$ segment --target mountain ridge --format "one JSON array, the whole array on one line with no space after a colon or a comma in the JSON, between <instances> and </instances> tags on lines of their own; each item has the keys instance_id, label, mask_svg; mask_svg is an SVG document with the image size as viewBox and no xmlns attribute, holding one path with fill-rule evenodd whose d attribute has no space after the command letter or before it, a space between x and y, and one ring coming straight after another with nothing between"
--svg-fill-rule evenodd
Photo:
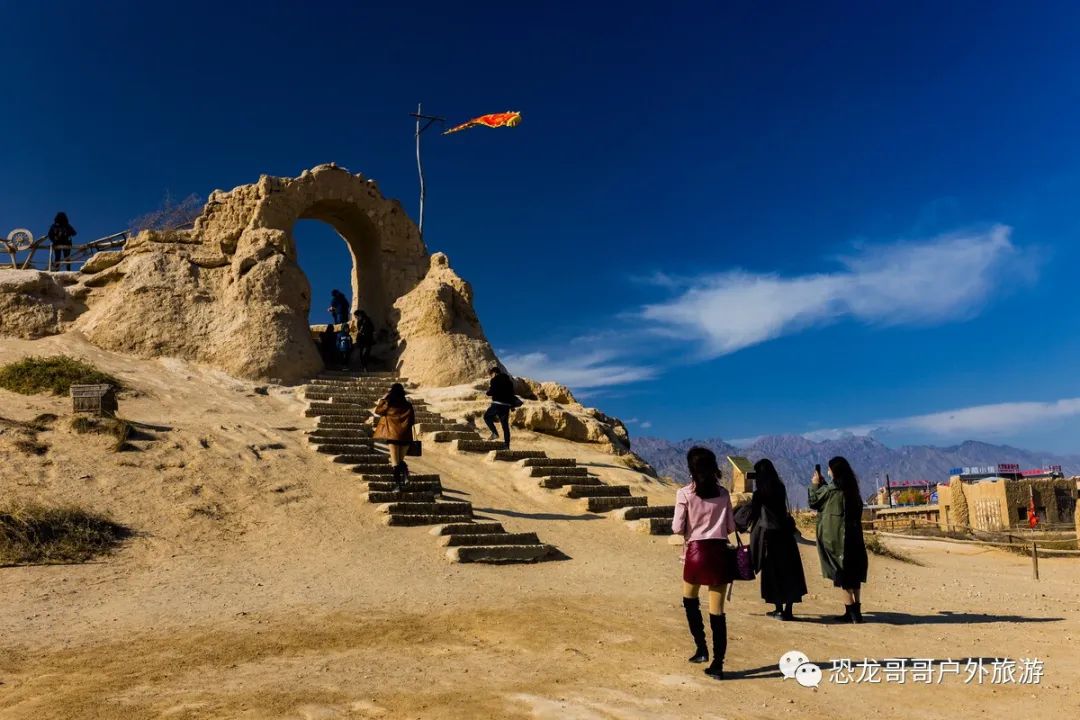
<instances>
[{"instance_id":1,"label":"mountain ridge","mask_svg":"<svg viewBox=\"0 0 1080 720\"><path fill-rule=\"evenodd\" d=\"M948 481L948 470L954 467L993 465L1000 463L1018 463L1025 469L1060 464L1066 475L1080 474L1080 455L1058 454L972 440L949 446L904 445L893 448L868 435L851 435L815 441L800 435L780 434L759 437L748 443L737 445L719 438L669 440L653 437L633 438L632 449L655 467L660 474L670 476L681 482L690 480L685 465L685 452L694 445L705 446L720 455L745 455L755 462L764 457L771 459L788 487L793 505L805 505L805 492L792 492L796 486L807 487L816 462L824 466L831 457L841 454L850 461L858 476L865 496L885 481L886 473L892 481L926 480L935 483Z\"/></svg>"}]
</instances>

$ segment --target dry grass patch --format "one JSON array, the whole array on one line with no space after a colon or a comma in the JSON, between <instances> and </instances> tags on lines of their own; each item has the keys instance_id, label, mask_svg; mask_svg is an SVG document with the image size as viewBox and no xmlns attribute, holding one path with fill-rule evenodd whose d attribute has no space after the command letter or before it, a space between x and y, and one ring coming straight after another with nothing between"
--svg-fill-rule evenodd
<instances>
[{"instance_id":1,"label":"dry grass patch","mask_svg":"<svg viewBox=\"0 0 1080 720\"><path fill-rule=\"evenodd\" d=\"M50 357L29 357L0 367L0 388L24 395L29 395L47 392L57 395L63 395L69 392L72 385L89 384L110 384L119 390L123 386L116 378L101 371L89 363L65 356L52 356Z\"/></svg>"},{"instance_id":2,"label":"dry grass patch","mask_svg":"<svg viewBox=\"0 0 1080 720\"><path fill-rule=\"evenodd\" d=\"M921 562L904 552L891 547L883 539L875 533L866 533L864 537L865 545L868 552L878 556L885 557L906 563L918 566L923 566Z\"/></svg>"},{"instance_id":3,"label":"dry grass patch","mask_svg":"<svg viewBox=\"0 0 1080 720\"><path fill-rule=\"evenodd\" d=\"M133 534L131 530L100 515L75 507L49 507L38 505L25 505L0 510L0 565L76 563L86 561L112 550Z\"/></svg>"},{"instance_id":4,"label":"dry grass patch","mask_svg":"<svg viewBox=\"0 0 1080 720\"><path fill-rule=\"evenodd\" d=\"M70 426L73 431L80 434L86 434L90 433L110 436L114 439L113 450L118 452L129 448L128 441L132 436L134 432L133 426L127 421L117 417L112 418L106 417L78 416L72 419Z\"/></svg>"}]
</instances>

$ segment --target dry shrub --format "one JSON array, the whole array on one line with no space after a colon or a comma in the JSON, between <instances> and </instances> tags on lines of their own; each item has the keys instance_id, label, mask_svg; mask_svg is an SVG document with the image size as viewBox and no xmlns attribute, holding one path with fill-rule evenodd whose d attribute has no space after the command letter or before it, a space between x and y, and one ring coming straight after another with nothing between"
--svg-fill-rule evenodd
<instances>
[{"instance_id":1,"label":"dry shrub","mask_svg":"<svg viewBox=\"0 0 1080 720\"><path fill-rule=\"evenodd\" d=\"M25 395L49 392L55 395L63 395L68 393L72 385L89 384L110 384L120 390L123 385L115 378L99 370L89 363L65 356L53 356L51 357L29 357L0 367L0 388Z\"/></svg>"},{"instance_id":2,"label":"dry shrub","mask_svg":"<svg viewBox=\"0 0 1080 720\"><path fill-rule=\"evenodd\" d=\"M0 565L84 562L113 549L133 534L131 530L100 515L74 507L47 507L39 505L26 505L0 510Z\"/></svg>"},{"instance_id":3,"label":"dry shrub","mask_svg":"<svg viewBox=\"0 0 1080 720\"><path fill-rule=\"evenodd\" d=\"M13 442L13 446L18 450L24 454L41 456L47 453L49 446L34 439L18 439Z\"/></svg>"},{"instance_id":4,"label":"dry shrub","mask_svg":"<svg viewBox=\"0 0 1080 720\"><path fill-rule=\"evenodd\" d=\"M902 562L919 566L924 564L904 552L895 549L886 544L885 540L875 533L867 533L864 537L866 549L871 553L875 555L892 559Z\"/></svg>"},{"instance_id":5,"label":"dry shrub","mask_svg":"<svg viewBox=\"0 0 1080 720\"><path fill-rule=\"evenodd\" d=\"M76 416L70 423L71 428L75 433L84 434L92 433L111 436L114 440L113 451L121 451L129 447L127 442L133 434L133 427L129 422L118 417L108 417Z\"/></svg>"},{"instance_id":6,"label":"dry shrub","mask_svg":"<svg viewBox=\"0 0 1080 720\"><path fill-rule=\"evenodd\" d=\"M201 213L204 203L196 194L192 194L179 201L174 201L170 193L166 192L160 207L130 221L130 229L133 234L143 230L152 230L164 232L171 232L177 229L191 225Z\"/></svg>"}]
</instances>

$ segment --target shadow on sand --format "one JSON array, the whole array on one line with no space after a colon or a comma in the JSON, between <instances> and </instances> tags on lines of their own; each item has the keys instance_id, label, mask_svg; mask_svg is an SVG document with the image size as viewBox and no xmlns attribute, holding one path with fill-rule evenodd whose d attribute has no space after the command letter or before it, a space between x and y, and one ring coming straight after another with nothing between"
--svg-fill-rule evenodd
<instances>
[{"instance_id":1,"label":"shadow on sand","mask_svg":"<svg viewBox=\"0 0 1080 720\"><path fill-rule=\"evenodd\" d=\"M599 520L604 518L598 515L585 514L581 515L571 515L552 513L528 513L504 509L488 508L474 508L474 512L479 513L509 517L538 520L566 520L570 521L583 520Z\"/></svg>"}]
</instances>

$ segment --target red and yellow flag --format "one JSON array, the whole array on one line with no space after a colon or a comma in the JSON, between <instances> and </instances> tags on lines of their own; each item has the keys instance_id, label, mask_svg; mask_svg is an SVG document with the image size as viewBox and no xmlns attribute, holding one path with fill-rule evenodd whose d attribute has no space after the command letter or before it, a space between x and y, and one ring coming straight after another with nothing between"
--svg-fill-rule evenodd
<instances>
[{"instance_id":1,"label":"red and yellow flag","mask_svg":"<svg viewBox=\"0 0 1080 720\"><path fill-rule=\"evenodd\" d=\"M1037 515L1033 496L1033 492L1029 497L1028 517L1029 523L1029 527L1033 529L1037 526L1039 521Z\"/></svg>"},{"instance_id":2,"label":"red and yellow flag","mask_svg":"<svg viewBox=\"0 0 1080 720\"><path fill-rule=\"evenodd\" d=\"M444 135L456 132L476 126L483 126L491 128L506 127L516 127L521 121L522 117L520 111L512 111L508 112L496 113L483 115L470 120L464 123L444 131Z\"/></svg>"}]
</instances>

